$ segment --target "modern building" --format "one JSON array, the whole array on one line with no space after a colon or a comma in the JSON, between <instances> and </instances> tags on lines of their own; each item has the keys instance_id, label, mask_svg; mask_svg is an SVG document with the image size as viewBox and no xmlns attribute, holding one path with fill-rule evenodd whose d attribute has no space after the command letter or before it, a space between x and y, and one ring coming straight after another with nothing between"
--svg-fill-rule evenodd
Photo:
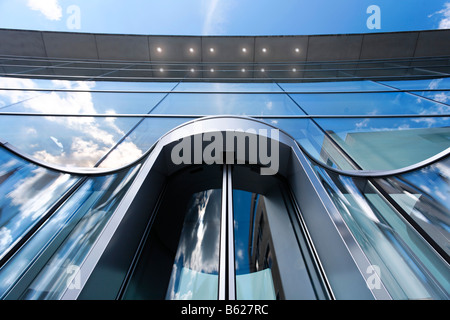
<instances>
[{"instance_id":1,"label":"modern building","mask_svg":"<svg viewBox=\"0 0 450 320\"><path fill-rule=\"evenodd\" d=\"M450 76L450 30L337 35L244 37L121 35L30 31L1 29L0 36L0 299L180 299L259 300L428 299L445 300L450 298Z\"/></svg>"}]
</instances>

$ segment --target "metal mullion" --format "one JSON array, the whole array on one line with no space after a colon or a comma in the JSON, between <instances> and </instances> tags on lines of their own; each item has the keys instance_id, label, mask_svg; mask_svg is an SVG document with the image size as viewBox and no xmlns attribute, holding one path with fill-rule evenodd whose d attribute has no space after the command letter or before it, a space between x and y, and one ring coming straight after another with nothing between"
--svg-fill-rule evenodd
<instances>
[{"instance_id":1,"label":"metal mullion","mask_svg":"<svg viewBox=\"0 0 450 320\"><path fill-rule=\"evenodd\" d=\"M227 241L227 181L227 165L223 165L222 186L222 209L221 213L220 234L219 257L219 272L218 295L218 300L226 300L228 295L227 294L227 283L226 279L227 273L227 257L226 253Z\"/></svg>"},{"instance_id":2,"label":"metal mullion","mask_svg":"<svg viewBox=\"0 0 450 320\"><path fill-rule=\"evenodd\" d=\"M219 279L218 300L236 300L236 276L235 269L234 246L234 219L232 193L232 181L231 166L226 164L223 166L222 187L222 209L220 231L219 267Z\"/></svg>"},{"instance_id":3,"label":"metal mullion","mask_svg":"<svg viewBox=\"0 0 450 320\"><path fill-rule=\"evenodd\" d=\"M236 300L236 281L235 258L234 231L234 221L233 200L232 173L232 169L231 165L227 165L227 209L228 207L227 214L227 233L228 237L227 242L228 246L227 251L227 256L228 260L227 264L228 280L228 300Z\"/></svg>"}]
</instances>

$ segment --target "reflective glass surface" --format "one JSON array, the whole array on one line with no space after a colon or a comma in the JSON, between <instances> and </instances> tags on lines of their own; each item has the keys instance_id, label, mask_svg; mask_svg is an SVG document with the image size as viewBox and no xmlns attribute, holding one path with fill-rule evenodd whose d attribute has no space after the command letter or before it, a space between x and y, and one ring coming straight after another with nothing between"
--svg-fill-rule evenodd
<instances>
[{"instance_id":1,"label":"reflective glass surface","mask_svg":"<svg viewBox=\"0 0 450 320\"><path fill-rule=\"evenodd\" d=\"M25 272L37 272L37 276L24 292L20 294L20 299L59 299L66 290L74 289L76 285L74 278L76 272L94 244L136 175L140 165L111 175L88 178L78 190L67 200L23 247L0 271L1 292L3 293L13 284L12 282ZM41 258L37 264L35 260L39 255Z\"/></svg>"},{"instance_id":2,"label":"reflective glass surface","mask_svg":"<svg viewBox=\"0 0 450 320\"><path fill-rule=\"evenodd\" d=\"M0 138L26 154L46 163L70 167L93 167L120 139L124 134L134 126L140 118L89 117L55 117L33 116L4 116L0 117ZM117 166L134 161L141 155L141 150L131 143L128 147L128 153L124 154ZM110 161L111 166L116 165Z\"/></svg>"},{"instance_id":3,"label":"reflective glass surface","mask_svg":"<svg viewBox=\"0 0 450 320\"><path fill-rule=\"evenodd\" d=\"M331 92L354 91L382 91L395 90L379 84L375 82L366 80L367 81L346 81L330 82L290 83L278 83L286 92Z\"/></svg>"},{"instance_id":4,"label":"reflective glass surface","mask_svg":"<svg viewBox=\"0 0 450 320\"><path fill-rule=\"evenodd\" d=\"M184 221L167 292L166 299L173 300L204 300L217 299L218 293L219 246L221 206L221 198L222 192L219 188L195 193L191 198L188 205Z\"/></svg>"},{"instance_id":5,"label":"reflective glass surface","mask_svg":"<svg viewBox=\"0 0 450 320\"><path fill-rule=\"evenodd\" d=\"M410 80L392 81L379 81L379 83L385 84L398 89L407 90L419 90L424 89L422 90L433 89L450 89L450 78L440 78L436 79L429 79L409 81Z\"/></svg>"},{"instance_id":6,"label":"reflective glass surface","mask_svg":"<svg viewBox=\"0 0 450 320\"><path fill-rule=\"evenodd\" d=\"M160 114L200 115L217 115L224 114L247 115L261 115L304 114L287 95L281 94L231 94L206 94L170 93L151 113Z\"/></svg>"},{"instance_id":7,"label":"reflective glass surface","mask_svg":"<svg viewBox=\"0 0 450 320\"><path fill-rule=\"evenodd\" d=\"M264 221L265 210L263 196L240 190L234 190L233 195L235 248L236 262L236 283L237 299L244 300L274 300L276 297L272 272L274 256L271 236L267 224L267 216ZM277 287L282 286L278 282Z\"/></svg>"},{"instance_id":8,"label":"reflective glass surface","mask_svg":"<svg viewBox=\"0 0 450 320\"><path fill-rule=\"evenodd\" d=\"M410 81L389 81L381 82L388 85L399 89L408 90L438 90L438 91L414 91L414 93L428 98L442 103L449 104L450 102L450 91L439 91L441 89L450 89L450 78L441 78L439 79L420 80Z\"/></svg>"},{"instance_id":9,"label":"reflective glass surface","mask_svg":"<svg viewBox=\"0 0 450 320\"><path fill-rule=\"evenodd\" d=\"M449 266L423 238L385 201L367 180L347 177L328 172L324 169L315 166L316 172L348 227L371 263L374 270L378 275L391 296L395 299L449 299L450 293Z\"/></svg>"},{"instance_id":10,"label":"reflective glass surface","mask_svg":"<svg viewBox=\"0 0 450 320\"><path fill-rule=\"evenodd\" d=\"M282 130L288 134L299 143L302 149L310 156L318 161L327 165L328 166L348 170L354 170L353 166L325 133L310 119L261 118L258 120L265 122Z\"/></svg>"},{"instance_id":11,"label":"reflective glass surface","mask_svg":"<svg viewBox=\"0 0 450 320\"><path fill-rule=\"evenodd\" d=\"M106 158L99 166L102 168L115 168L115 167L128 164L133 158L137 159L146 153L161 137L172 129L183 123L184 123L193 119L188 118L144 118L134 130L122 141L119 144Z\"/></svg>"},{"instance_id":12,"label":"reflective glass surface","mask_svg":"<svg viewBox=\"0 0 450 320\"><path fill-rule=\"evenodd\" d=\"M181 82L174 90L174 92L182 91L203 92L280 92L282 91L279 86L275 83L232 83L196 82Z\"/></svg>"},{"instance_id":13,"label":"reflective glass surface","mask_svg":"<svg viewBox=\"0 0 450 320\"><path fill-rule=\"evenodd\" d=\"M236 298L240 300L295 300L324 299L323 292L317 280L316 265L297 222L297 212L283 183L274 176L267 176L263 178L252 171L250 167L242 166L233 166L233 189L232 193L234 224L234 248L236 283Z\"/></svg>"},{"instance_id":14,"label":"reflective glass surface","mask_svg":"<svg viewBox=\"0 0 450 320\"><path fill-rule=\"evenodd\" d=\"M383 93L360 93L332 94L291 94L292 98L310 115L382 115L407 114L446 114L450 113L450 106L428 100L408 93L403 92Z\"/></svg>"},{"instance_id":15,"label":"reflective glass surface","mask_svg":"<svg viewBox=\"0 0 450 320\"><path fill-rule=\"evenodd\" d=\"M77 114L146 114L166 95L163 93L122 93L91 92L87 91L83 92L56 91L50 92L36 91L32 92L28 91L3 91L0 95L2 97L12 94L14 98L10 98L10 103L14 99L19 99L23 102L14 103L9 105L6 104L1 110L11 112L17 112ZM9 99L6 96L3 103ZM29 100L30 95L35 97Z\"/></svg>"},{"instance_id":16,"label":"reflective glass surface","mask_svg":"<svg viewBox=\"0 0 450 320\"><path fill-rule=\"evenodd\" d=\"M389 195L443 250L448 256L450 252L450 157L447 158L426 167L401 175L377 180L382 187Z\"/></svg>"},{"instance_id":17,"label":"reflective glass surface","mask_svg":"<svg viewBox=\"0 0 450 320\"><path fill-rule=\"evenodd\" d=\"M317 122L354 161L364 170L387 170L398 169L412 165L425 160L445 150L450 147L450 119L445 117L444 118L372 118L350 119L316 119Z\"/></svg>"},{"instance_id":18,"label":"reflective glass surface","mask_svg":"<svg viewBox=\"0 0 450 320\"><path fill-rule=\"evenodd\" d=\"M0 259L4 257L10 251L12 247L22 239L26 233L42 219L48 211L79 178L70 175L48 170L33 164L29 163L0 147L0 194L2 195L0 199Z\"/></svg>"},{"instance_id":19,"label":"reflective glass surface","mask_svg":"<svg viewBox=\"0 0 450 320\"><path fill-rule=\"evenodd\" d=\"M112 91L116 90L121 91L171 91L179 82L160 82L116 81L96 81L90 80L80 81L64 80L32 79L8 77L0 77L0 88L33 89L37 90L40 89L63 89L70 90L72 89L89 91L94 90L103 90Z\"/></svg>"},{"instance_id":20,"label":"reflective glass surface","mask_svg":"<svg viewBox=\"0 0 450 320\"><path fill-rule=\"evenodd\" d=\"M143 210L152 210L152 219L142 243L137 250L129 278L124 285L124 291L120 299L129 300L148 300L181 299L192 300L218 298L218 280L220 220L222 201L222 170L221 166L212 165L187 168L169 178L164 192L161 196L161 201L157 208L143 208Z\"/></svg>"}]
</instances>

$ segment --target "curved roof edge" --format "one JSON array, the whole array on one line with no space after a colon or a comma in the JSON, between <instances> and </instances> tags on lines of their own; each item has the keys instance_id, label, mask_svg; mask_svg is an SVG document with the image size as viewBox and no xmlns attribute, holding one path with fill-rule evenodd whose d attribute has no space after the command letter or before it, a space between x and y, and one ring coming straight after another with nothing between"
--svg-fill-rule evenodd
<instances>
[{"instance_id":1,"label":"curved roof edge","mask_svg":"<svg viewBox=\"0 0 450 320\"><path fill-rule=\"evenodd\" d=\"M7 29L0 29L0 55L71 59L137 61L152 62L209 63L248 63L257 64L291 62L352 61L381 59L412 58L450 56L450 30L434 30L380 33L352 34L281 36L173 36L118 34L105 34L41 31Z\"/></svg>"}]
</instances>

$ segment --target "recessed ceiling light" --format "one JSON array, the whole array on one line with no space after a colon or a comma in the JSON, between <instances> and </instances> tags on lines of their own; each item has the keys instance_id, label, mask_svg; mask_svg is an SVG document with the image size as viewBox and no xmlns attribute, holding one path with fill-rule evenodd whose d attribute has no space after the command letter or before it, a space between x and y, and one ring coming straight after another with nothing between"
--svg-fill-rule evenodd
<instances>
[{"instance_id":1,"label":"recessed ceiling light","mask_svg":"<svg viewBox=\"0 0 450 320\"><path fill-rule=\"evenodd\" d=\"M214 52L214 48L210 48L210 52Z\"/></svg>"},{"instance_id":2,"label":"recessed ceiling light","mask_svg":"<svg viewBox=\"0 0 450 320\"><path fill-rule=\"evenodd\" d=\"M194 70L196 69L192 68L190 70L192 73L196 71Z\"/></svg>"},{"instance_id":3,"label":"recessed ceiling light","mask_svg":"<svg viewBox=\"0 0 450 320\"><path fill-rule=\"evenodd\" d=\"M295 52L298 52L296 53L300 52L300 49L299 48L295 48Z\"/></svg>"},{"instance_id":4,"label":"recessed ceiling light","mask_svg":"<svg viewBox=\"0 0 450 320\"><path fill-rule=\"evenodd\" d=\"M189 50L192 54L194 51L194 49L193 48L189 48Z\"/></svg>"},{"instance_id":5,"label":"recessed ceiling light","mask_svg":"<svg viewBox=\"0 0 450 320\"><path fill-rule=\"evenodd\" d=\"M212 72L214 72L214 69L212 68L209 70Z\"/></svg>"},{"instance_id":6,"label":"recessed ceiling light","mask_svg":"<svg viewBox=\"0 0 450 320\"><path fill-rule=\"evenodd\" d=\"M161 47L157 47L157 51L160 52L162 52L162 48Z\"/></svg>"},{"instance_id":7,"label":"recessed ceiling light","mask_svg":"<svg viewBox=\"0 0 450 320\"><path fill-rule=\"evenodd\" d=\"M159 69L160 72L164 72L164 69L162 68Z\"/></svg>"},{"instance_id":8,"label":"recessed ceiling light","mask_svg":"<svg viewBox=\"0 0 450 320\"><path fill-rule=\"evenodd\" d=\"M246 48L242 48L242 51L245 52L248 50Z\"/></svg>"},{"instance_id":9,"label":"recessed ceiling light","mask_svg":"<svg viewBox=\"0 0 450 320\"><path fill-rule=\"evenodd\" d=\"M244 72L246 71L245 68L242 68L241 71Z\"/></svg>"},{"instance_id":10,"label":"recessed ceiling light","mask_svg":"<svg viewBox=\"0 0 450 320\"><path fill-rule=\"evenodd\" d=\"M262 48L262 52L267 52L267 49L266 48Z\"/></svg>"},{"instance_id":11,"label":"recessed ceiling light","mask_svg":"<svg viewBox=\"0 0 450 320\"><path fill-rule=\"evenodd\" d=\"M296 72L297 70L298 69L294 68L293 67L292 72Z\"/></svg>"},{"instance_id":12,"label":"recessed ceiling light","mask_svg":"<svg viewBox=\"0 0 450 320\"><path fill-rule=\"evenodd\" d=\"M265 72L265 69L263 68L261 68L261 72Z\"/></svg>"}]
</instances>

